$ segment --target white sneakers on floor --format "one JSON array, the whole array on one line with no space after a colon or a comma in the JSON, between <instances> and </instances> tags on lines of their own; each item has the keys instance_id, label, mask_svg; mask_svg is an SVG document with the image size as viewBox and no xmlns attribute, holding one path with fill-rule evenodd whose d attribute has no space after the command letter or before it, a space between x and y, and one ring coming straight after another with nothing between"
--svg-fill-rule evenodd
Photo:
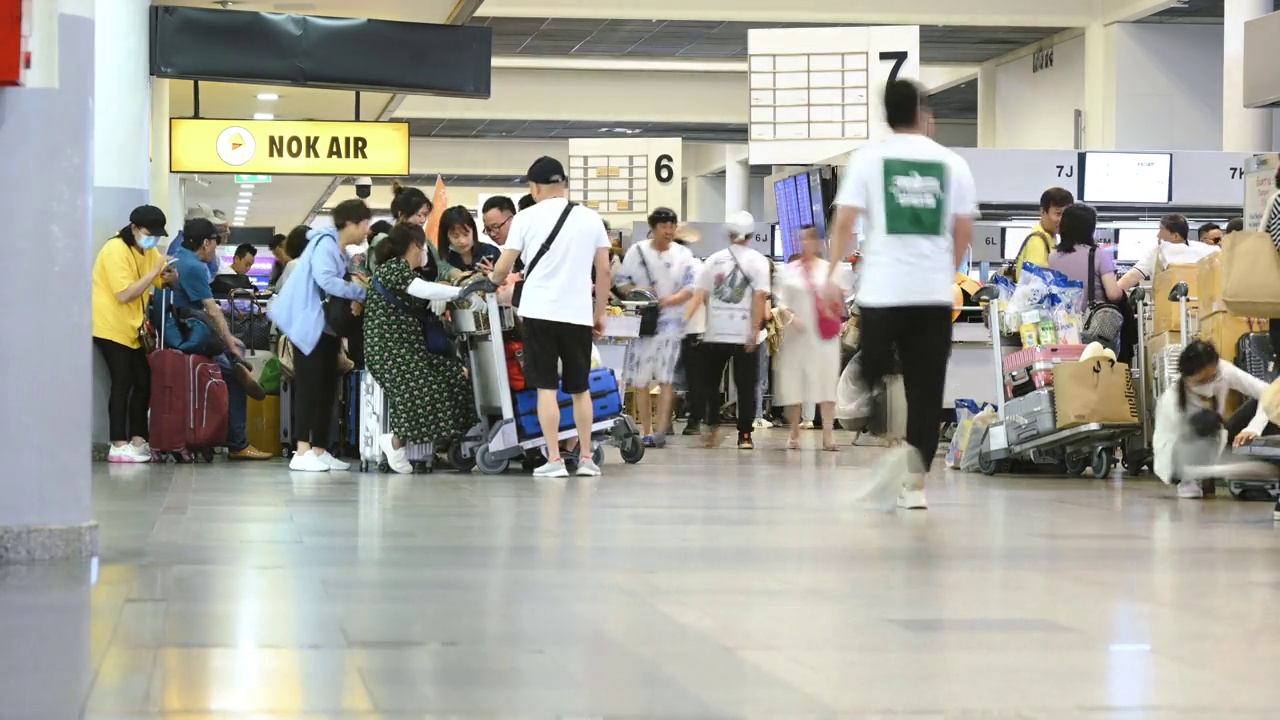
<instances>
[{"instance_id":1,"label":"white sneakers on floor","mask_svg":"<svg viewBox=\"0 0 1280 720\"><path fill-rule=\"evenodd\" d=\"M772 422L762 417L754 419L753 428L758 430L767 429L774 427Z\"/></svg>"},{"instance_id":2,"label":"white sneakers on floor","mask_svg":"<svg viewBox=\"0 0 1280 720\"><path fill-rule=\"evenodd\" d=\"M555 462L549 462L535 469L533 472L533 478L569 478L569 473L563 458Z\"/></svg>"},{"instance_id":3,"label":"white sneakers on floor","mask_svg":"<svg viewBox=\"0 0 1280 720\"><path fill-rule=\"evenodd\" d=\"M394 448L392 434L388 433L380 437L379 444L380 448L387 459L388 464L391 470L399 474L411 474L415 471L412 464L407 458L407 446L399 449Z\"/></svg>"},{"instance_id":4,"label":"white sneakers on floor","mask_svg":"<svg viewBox=\"0 0 1280 720\"><path fill-rule=\"evenodd\" d=\"M549 462L533 470L533 478L568 478L570 474L563 458L553 463ZM579 477L600 477L602 472L599 466L589 458L583 458L578 461L578 466L575 474Z\"/></svg>"},{"instance_id":5,"label":"white sneakers on floor","mask_svg":"<svg viewBox=\"0 0 1280 720\"><path fill-rule=\"evenodd\" d=\"M151 451L148 445L141 446L137 446L127 442L125 445L119 446L112 445L109 450L107 458L108 462L113 463L127 464L134 463L147 463L151 462Z\"/></svg>"},{"instance_id":6,"label":"white sneakers on floor","mask_svg":"<svg viewBox=\"0 0 1280 720\"><path fill-rule=\"evenodd\" d=\"M330 466L324 462L322 458L311 451L303 453L295 453L291 459L289 465L289 470L297 472L329 472Z\"/></svg>"},{"instance_id":7,"label":"white sneakers on floor","mask_svg":"<svg viewBox=\"0 0 1280 720\"><path fill-rule=\"evenodd\" d=\"M1183 499L1203 499L1204 495L1202 487L1199 481L1193 480L1183 480L1177 486L1177 497Z\"/></svg>"},{"instance_id":8,"label":"white sneakers on floor","mask_svg":"<svg viewBox=\"0 0 1280 720\"><path fill-rule=\"evenodd\" d=\"M874 483L857 500L876 510L889 512L896 508L911 510L926 510L928 506L923 486L923 478L917 467L916 472L912 473L912 464L919 464L914 451L909 445L903 444L889 450L882 458L876 469Z\"/></svg>"}]
</instances>

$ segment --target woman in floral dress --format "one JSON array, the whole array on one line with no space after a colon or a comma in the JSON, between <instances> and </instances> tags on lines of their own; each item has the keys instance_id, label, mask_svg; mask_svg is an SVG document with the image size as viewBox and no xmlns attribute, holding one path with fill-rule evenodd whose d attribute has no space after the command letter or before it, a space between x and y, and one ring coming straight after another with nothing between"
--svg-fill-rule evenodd
<instances>
[{"instance_id":1,"label":"woman in floral dress","mask_svg":"<svg viewBox=\"0 0 1280 720\"><path fill-rule=\"evenodd\" d=\"M407 474L413 471L404 451L407 443L446 442L458 439L477 422L471 384L460 359L454 354L429 353L420 317L429 314L439 316L459 289L435 282L441 269L427 248L423 228L403 223L395 226L389 236L377 245L374 284L369 293L366 311L366 364L388 399L390 432L379 441L393 471Z\"/></svg>"}]
</instances>

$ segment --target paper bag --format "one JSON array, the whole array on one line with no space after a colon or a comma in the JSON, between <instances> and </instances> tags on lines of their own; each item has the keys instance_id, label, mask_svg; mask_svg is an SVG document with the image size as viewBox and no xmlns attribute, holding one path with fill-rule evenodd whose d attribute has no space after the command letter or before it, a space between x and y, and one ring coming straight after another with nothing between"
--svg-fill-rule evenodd
<instances>
[{"instance_id":1,"label":"paper bag","mask_svg":"<svg viewBox=\"0 0 1280 720\"><path fill-rule=\"evenodd\" d=\"M1136 398L1132 386L1129 366L1105 358L1084 362L1056 364L1053 369L1055 408L1058 429L1062 430L1093 423L1112 425L1138 424L1139 420L1136 408Z\"/></svg>"},{"instance_id":2,"label":"paper bag","mask_svg":"<svg viewBox=\"0 0 1280 720\"><path fill-rule=\"evenodd\" d=\"M1226 236L1223 241L1222 302L1231 314L1248 317L1280 317L1280 256L1270 235L1265 232L1239 231Z\"/></svg>"}]
</instances>

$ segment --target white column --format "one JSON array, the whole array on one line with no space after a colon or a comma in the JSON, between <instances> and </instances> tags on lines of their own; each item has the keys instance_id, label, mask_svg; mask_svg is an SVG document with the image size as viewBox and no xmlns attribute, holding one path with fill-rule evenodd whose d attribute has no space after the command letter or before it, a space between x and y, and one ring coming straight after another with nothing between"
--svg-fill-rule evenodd
<instances>
[{"instance_id":1,"label":"white column","mask_svg":"<svg viewBox=\"0 0 1280 720\"><path fill-rule=\"evenodd\" d=\"M150 203L162 209L169 218L171 225L180 222L182 217L181 203L175 203L172 193L175 183L170 182L170 140L169 127L170 81L166 78L149 78L150 88L150 135L149 139L150 157L150 166L148 180ZM170 227L171 233L177 233L177 227ZM179 212L174 214L175 205Z\"/></svg>"},{"instance_id":2,"label":"white column","mask_svg":"<svg viewBox=\"0 0 1280 720\"><path fill-rule=\"evenodd\" d=\"M732 214L749 210L749 192L750 166L744 153L744 149L739 146L726 146L726 162L725 197L724 208L726 217Z\"/></svg>"},{"instance_id":3,"label":"white column","mask_svg":"<svg viewBox=\"0 0 1280 720\"><path fill-rule=\"evenodd\" d=\"M1106 25L1094 22L1085 29L1085 80L1084 139L1083 148L1088 149L1115 149L1116 85L1116 53L1117 31L1115 25Z\"/></svg>"},{"instance_id":4,"label":"white column","mask_svg":"<svg viewBox=\"0 0 1280 720\"><path fill-rule=\"evenodd\" d=\"M1235 152L1262 152L1268 150L1272 143L1271 111L1247 109L1243 105L1244 24L1248 21L1269 13L1273 11L1273 3L1269 0L1226 0L1224 10L1224 25L1223 100L1222 104L1223 122L1223 150Z\"/></svg>"},{"instance_id":5,"label":"white column","mask_svg":"<svg viewBox=\"0 0 1280 720\"><path fill-rule=\"evenodd\" d=\"M986 62L979 67L978 78L978 127L977 146L981 148L992 148L998 146L998 139L996 123L997 105L996 80L996 65L992 62Z\"/></svg>"}]
</instances>

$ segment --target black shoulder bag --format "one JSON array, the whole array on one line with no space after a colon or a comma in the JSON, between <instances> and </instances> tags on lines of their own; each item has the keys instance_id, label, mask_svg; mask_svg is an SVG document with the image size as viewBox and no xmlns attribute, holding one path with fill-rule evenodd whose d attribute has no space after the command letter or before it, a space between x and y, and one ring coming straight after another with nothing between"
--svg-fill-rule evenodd
<instances>
[{"instance_id":1,"label":"black shoulder bag","mask_svg":"<svg viewBox=\"0 0 1280 720\"><path fill-rule=\"evenodd\" d=\"M519 309L522 296L523 287L529 276L550 248L562 229L571 211L578 204L570 201L565 208L551 232L538 251L525 269L522 279L515 284L512 295L512 306Z\"/></svg>"},{"instance_id":2,"label":"black shoulder bag","mask_svg":"<svg viewBox=\"0 0 1280 720\"><path fill-rule=\"evenodd\" d=\"M645 306L639 309L638 314L640 325L638 333L640 337L651 337L657 334L660 309L656 304ZM650 283L656 291L656 281L648 264L642 247L638 243L635 247Z\"/></svg>"},{"instance_id":3,"label":"black shoulder bag","mask_svg":"<svg viewBox=\"0 0 1280 720\"><path fill-rule=\"evenodd\" d=\"M1097 248L1091 246L1088 257L1088 279L1086 285L1086 308L1081 333L1081 342L1086 345L1096 341L1105 347L1119 353L1124 316L1118 308L1106 301L1095 301L1095 278L1097 271L1095 263Z\"/></svg>"}]
</instances>

